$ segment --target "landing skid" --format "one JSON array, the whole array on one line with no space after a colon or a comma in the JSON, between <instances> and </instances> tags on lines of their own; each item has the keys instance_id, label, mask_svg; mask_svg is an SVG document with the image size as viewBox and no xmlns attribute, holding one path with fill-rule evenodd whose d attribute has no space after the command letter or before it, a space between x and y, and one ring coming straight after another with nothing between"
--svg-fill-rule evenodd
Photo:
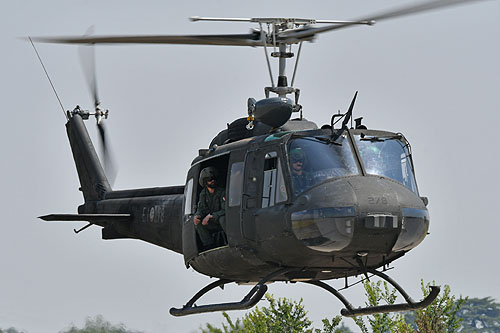
<instances>
[{"instance_id":1,"label":"landing skid","mask_svg":"<svg viewBox=\"0 0 500 333\"><path fill-rule=\"evenodd\" d=\"M278 275L282 274L291 270L288 268L284 268L270 274L258 282L240 302L232 302L197 306L195 302L205 294L216 287L223 287L224 285L236 281L223 279L213 282L202 289L196 294L181 308L171 308L169 312L174 316L181 316L209 312L236 310L245 310L254 306L262 299L268 288L265 284L270 279Z\"/></svg>"},{"instance_id":2,"label":"landing skid","mask_svg":"<svg viewBox=\"0 0 500 333\"><path fill-rule=\"evenodd\" d=\"M375 306L361 308L354 308L346 298L338 291L336 289L321 281L303 281L305 282L322 288L328 291L338 298L343 303L345 308L340 311L343 316L350 317L383 313L408 311L421 309L426 307L434 301L440 292L440 286L432 286L429 295L419 302L415 302L405 291L400 285L387 275L374 269L367 269L367 272L377 276L389 282L403 296L407 303L392 304Z\"/></svg>"},{"instance_id":3,"label":"landing skid","mask_svg":"<svg viewBox=\"0 0 500 333\"><path fill-rule=\"evenodd\" d=\"M199 306L194 303L208 292L217 287L223 288L224 285L236 281L225 279L220 279L211 283L202 289L197 293L181 308L171 308L169 312L174 316L182 316L210 312L236 310L245 310L254 306L259 302L266 292L268 288L265 284L272 278L291 271L296 271L296 268L282 268L272 273L260 280L240 302L233 302L201 305ZM414 302L412 298L408 295L402 287L391 278L385 274L374 269L366 268L366 272L377 276L388 282L399 291L406 301L406 303L383 305L360 308L354 308L351 304L339 291L327 284L321 281L303 281L303 282L323 288L338 298L344 304L345 308L340 311L342 315L348 317L376 314L380 313L410 311L424 308L431 304L436 298L440 291L440 286L432 286L429 295L419 302Z\"/></svg>"}]
</instances>

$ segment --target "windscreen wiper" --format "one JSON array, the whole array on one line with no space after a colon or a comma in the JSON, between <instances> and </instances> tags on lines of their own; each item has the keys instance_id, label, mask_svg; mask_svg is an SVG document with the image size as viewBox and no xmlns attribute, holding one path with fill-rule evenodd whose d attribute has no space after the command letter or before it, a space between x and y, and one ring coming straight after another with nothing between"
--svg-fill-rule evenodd
<instances>
[{"instance_id":1,"label":"windscreen wiper","mask_svg":"<svg viewBox=\"0 0 500 333\"><path fill-rule=\"evenodd\" d=\"M400 134L395 135L377 136L373 136L367 137L367 136L362 134L360 140L362 141L379 142L383 142L388 140L392 140L396 139L400 140L404 137Z\"/></svg>"},{"instance_id":2,"label":"windscreen wiper","mask_svg":"<svg viewBox=\"0 0 500 333\"><path fill-rule=\"evenodd\" d=\"M409 153L406 157L411 156L411 147L409 143L406 139L403 134L399 133L395 135L377 136L367 137L362 134L361 135L360 141L380 142L384 142L390 140L398 140L400 144L402 147L406 147L408 149Z\"/></svg>"},{"instance_id":3,"label":"windscreen wiper","mask_svg":"<svg viewBox=\"0 0 500 333\"><path fill-rule=\"evenodd\" d=\"M335 141L340 135L335 138L320 136L314 136L302 134L293 133L292 137L297 137L302 139L317 142L311 139L315 139L321 142L321 143L332 144L340 146L342 146L342 144L341 142L337 142Z\"/></svg>"},{"instance_id":4,"label":"windscreen wiper","mask_svg":"<svg viewBox=\"0 0 500 333\"><path fill-rule=\"evenodd\" d=\"M332 144L340 146L342 146L342 143L340 142L334 141L339 138L338 137L334 139L330 137L326 137L314 136L314 138L320 141L328 144Z\"/></svg>"}]
</instances>

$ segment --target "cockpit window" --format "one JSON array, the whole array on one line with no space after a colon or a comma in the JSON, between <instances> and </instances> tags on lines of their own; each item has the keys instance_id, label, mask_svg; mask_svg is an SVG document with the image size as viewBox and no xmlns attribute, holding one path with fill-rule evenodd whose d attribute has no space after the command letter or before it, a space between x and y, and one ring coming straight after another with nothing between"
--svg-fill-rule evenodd
<instances>
[{"instance_id":1,"label":"cockpit window","mask_svg":"<svg viewBox=\"0 0 500 333\"><path fill-rule=\"evenodd\" d=\"M407 144L401 140L399 136L389 137L371 137L367 136L362 139L359 135L355 135L355 139L367 174L378 175L390 178L401 183L415 193L417 193L417 189L411 160Z\"/></svg>"},{"instance_id":2,"label":"cockpit window","mask_svg":"<svg viewBox=\"0 0 500 333\"><path fill-rule=\"evenodd\" d=\"M239 205L240 205L243 186L243 174L244 162L236 162L232 164L230 173L229 194L229 198L228 203L229 207L233 207Z\"/></svg>"},{"instance_id":3,"label":"cockpit window","mask_svg":"<svg viewBox=\"0 0 500 333\"><path fill-rule=\"evenodd\" d=\"M287 194L282 170L280 161L276 152L270 152L265 155L264 172L263 184L262 203L262 208L270 207L275 205L277 203L283 202L287 200Z\"/></svg>"},{"instance_id":4,"label":"cockpit window","mask_svg":"<svg viewBox=\"0 0 500 333\"><path fill-rule=\"evenodd\" d=\"M311 187L325 180L343 176L359 174L350 144L346 136L341 136L333 142L327 137L305 137L293 139L290 142L288 148L290 172L292 180L292 185L296 195Z\"/></svg>"}]
</instances>

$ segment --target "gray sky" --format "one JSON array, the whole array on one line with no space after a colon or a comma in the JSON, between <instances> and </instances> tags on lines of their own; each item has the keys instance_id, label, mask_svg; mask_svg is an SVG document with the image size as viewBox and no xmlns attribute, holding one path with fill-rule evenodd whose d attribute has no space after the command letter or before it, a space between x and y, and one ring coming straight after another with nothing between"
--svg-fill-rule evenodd
<instances>
[{"instance_id":1,"label":"gray sky","mask_svg":"<svg viewBox=\"0 0 500 333\"><path fill-rule=\"evenodd\" d=\"M164 1L117 1L73 0L24 1L5 0L0 4L1 60L0 94L3 107L0 138L3 161L0 165L2 226L0 234L0 328L12 326L32 332L56 332L72 322L81 326L85 317L101 314L113 323L122 322L131 328L155 332L194 331L206 322L219 323L223 317L217 313L175 318L167 314L170 306L180 306L211 279L185 268L182 256L140 241L101 241L97 226L76 236L72 230L83 224L43 223L35 217L50 213L74 213L83 200L65 132L63 114L29 43L15 38L29 35L40 36L81 35L93 24L96 34L133 34L244 33L255 27L244 23L189 23L188 16L255 17L302 17L322 19L351 19L409 2L372 0L234 2L229 0L168 2ZM305 43L295 84L300 88L305 117L320 124L328 123L332 113L347 107L355 91L360 90L354 116L363 116L367 127L402 132L412 144L420 194L430 198L431 233L418 248L394 263L392 275L418 300L420 279L450 285L453 293L476 297L492 296L500 301L498 249L500 226L497 210L499 151L495 127L500 123L499 1L489 2L382 22L372 27L358 27L321 35L315 43ZM112 111L107 126L120 170L114 186L118 189L184 184L187 169L199 148L206 148L213 137L230 121L246 115L247 97L263 98L263 87L270 84L262 49L200 46L152 46L103 46L96 49L100 97L104 106ZM76 46L37 45L66 110L78 104L88 108L92 103L79 64ZM302 298L314 321L339 314L341 303L325 292L312 286L275 284L269 288L276 296ZM206 296L205 301L241 299L249 287L230 287ZM354 287L347 294L357 306L364 303L362 287ZM92 121L88 123L92 136L96 134Z\"/></svg>"}]
</instances>

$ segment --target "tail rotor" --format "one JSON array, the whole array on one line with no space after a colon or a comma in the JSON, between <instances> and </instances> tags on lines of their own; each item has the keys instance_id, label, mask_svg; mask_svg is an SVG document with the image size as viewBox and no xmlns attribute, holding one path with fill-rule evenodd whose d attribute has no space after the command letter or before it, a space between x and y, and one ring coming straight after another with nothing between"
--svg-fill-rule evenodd
<instances>
[{"instance_id":1,"label":"tail rotor","mask_svg":"<svg viewBox=\"0 0 500 333\"><path fill-rule=\"evenodd\" d=\"M90 92L94 107L94 114L101 144L101 153L104 170L111 185L113 184L116 177L117 171L109 144L109 143L106 137L106 129L103 120L108 118L109 110L101 108L97 85L95 53L95 48L93 43L80 45L78 48L81 66ZM93 25L85 33L84 37L90 37L93 33Z\"/></svg>"}]
</instances>

